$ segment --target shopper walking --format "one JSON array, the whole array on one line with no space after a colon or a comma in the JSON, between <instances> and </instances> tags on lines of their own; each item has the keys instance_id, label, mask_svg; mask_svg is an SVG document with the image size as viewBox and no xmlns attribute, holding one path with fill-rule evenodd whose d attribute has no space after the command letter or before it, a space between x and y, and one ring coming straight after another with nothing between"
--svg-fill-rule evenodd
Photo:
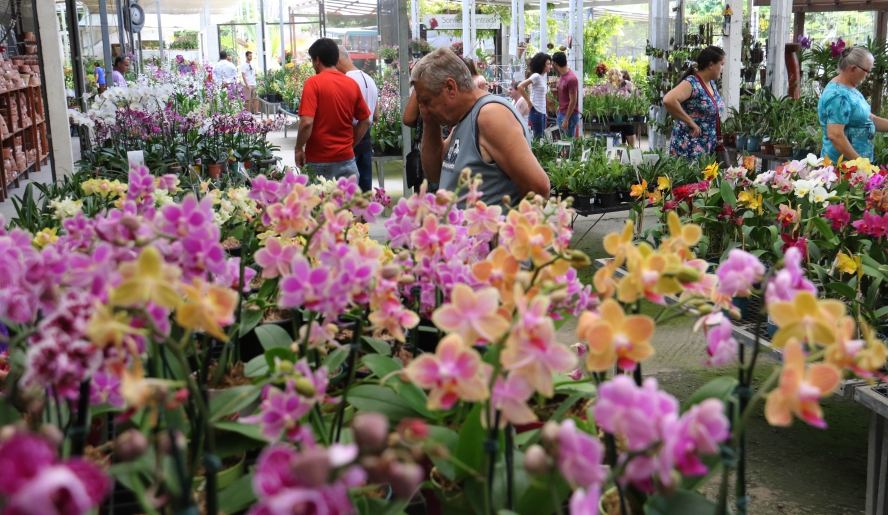
<instances>
[{"instance_id":1,"label":"shopper walking","mask_svg":"<svg viewBox=\"0 0 888 515\"><path fill-rule=\"evenodd\" d=\"M128 88L127 82L125 78L125 74L129 70L130 62L125 56L117 56L114 61L113 65L112 78L113 86L117 87Z\"/></svg>"},{"instance_id":2,"label":"shopper walking","mask_svg":"<svg viewBox=\"0 0 888 515\"><path fill-rule=\"evenodd\" d=\"M558 103L557 124L560 129L562 137L571 138L576 137L577 127L581 119L580 111L577 100L579 87L577 77L569 67L566 54L562 52L556 52L552 57L552 63L560 76L557 88Z\"/></svg>"},{"instance_id":3,"label":"shopper walking","mask_svg":"<svg viewBox=\"0 0 888 515\"><path fill-rule=\"evenodd\" d=\"M551 68L551 58L547 53L539 52L531 58L529 65L531 76L522 82L518 86L530 108L529 118L533 131L533 138L538 139L542 137L547 126L547 109L546 96L548 91L547 76ZM530 84L531 90L528 95L527 88Z\"/></svg>"},{"instance_id":4,"label":"shopper walking","mask_svg":"<svg viewBox=\"0 0 888 515\"><path fill-rule=\"evenodd\" d=\"M295 160L298 168L310 164L313 173L328 179L358 175L353 148L364 136L370 125L371 113L356 82L336 69L339 58L339 48L331 38L320 38L311 45L308 51L316 75L306 79L299 109L300 120L295 151Z\"/></svg>"},{"instance_id":5,"label":"shopper walking","mask_svg":"<svg viewBox=\"0 0 888 515\"><path fill-rule=\"evenodd\" d=\"M528 125L528 117L530 109L525 99L522 95L518 88L518 84L516 81L512 81L509 87L509 96L512 100L513 105L524 118L525 125Z\"/></svg>"},{"instance_id":6,"label":"shopper walking","mask_svg":"<svg viewBox=\"0 0 888 515\"><path fill-rule=\"evenodd\" d=\"M240 66L240 70L244 85L244 94L246 106L250 112L255 114L258 110L257 83L255 72L251 64L252 58L252 52L248 50L245 54L245 63Z\"/></svg>"},{"instance_id":7,"label":"shopper walking","mask_svg":"<svg viewBox=\"0 0 888 515\"><path fill-rule=\"evenodd\" d=\"M212 71L214 82L218 84L231 84L236 83L238 71L235 65L228 59L228 55L226 51L220 51L220 59L214 66Z\"/></svg>"},{"instance_id":8,"label":"shopper walking","mask_svg":"<svg viewBox=\"0 0 888 515\"><path fill-rule=\"evenodd\" d=\"M442 47L422 58L412 71L411 80L425 127L422 144L422 167L431 187L450 191L456 191L462 170L468 168L472 175L482 175L482 201L489 205L504 205L504 195L515 204L530 192L549 197L549 180L532 153L530 146L530 136L522 117L508 101L498 96L485 93L478 89L464 63L447 47ZM446 141L442 138L441 126L446 124L455 126ZM458 205L465 206L465 199Z\"/></svg>"},{"instance_id":9,"label":"shopper walking","mask_svg":"<svg viewBox=\"0 0 888 515\"><path fill-rule=\"evenodd\" d=\"M94 64L94 72L97 85L98 94L103 93L106 89L106 75L105 70L102 65L101 61L96 60Z\"/></svg>"},{"instance_id":10,"label":"shopper walking","mask_svg":"<svg viewBox=\"0 0 888 515\"><path fill-rule=\"evenodd\" d=\"M378 103L378 89L372 77L355 67L345 47L339 45L339 58L336 69L356 82L366 103L368 110L372 112L372 122L376 122L379 118ZM361 140L357 142L353 150L359 175L358 183L364 193L372 190L372 149L371 132L368 128ZM359 120L355 119L352 123L357 124Z\"/></svg>"},{"instance_id":11,"label":"shopper walking","mask_svg":"<svg viewBox=\"0 0 888 515\"><path fill-rule=\"evenodd\" d=\"M857 88L872 72L874 61L872 54L864 48L855 46L846 48L842 51L838 66L838 76L828 83L824 89L818 104L818 116L824 134L822 155L836 163L841 156L844 160L852 160L861 157L874 160L874 132L888 132L888 121L871 113L871 107Z\"/></svg>"},{"instance_id":12,"label":"shopper walking","mask_svg":"<svg viewBox=\"0 0 888 515\"><path fill-rule=\"evenodd\" d=\"M670 155L683 157L690 161L695 161L702 156L710 156L720 143L720 119L724 112L725 105L716 88L715 82L720 76L724 68L725 54L721 48L709 46L698 54L696 63L692 63L681 78L677 86L664 96L663 102L668 112L676 120L670 145Z\"/></svg>"}]
</instances>

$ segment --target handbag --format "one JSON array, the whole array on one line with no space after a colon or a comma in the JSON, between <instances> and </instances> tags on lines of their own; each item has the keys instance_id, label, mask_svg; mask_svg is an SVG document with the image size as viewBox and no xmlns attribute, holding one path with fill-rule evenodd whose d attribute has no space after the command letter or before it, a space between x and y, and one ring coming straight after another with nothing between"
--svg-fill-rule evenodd
<instances>
[{"instance_id":1,"label":"handbag","mask_svg":"<svg viewBox=\"0 0 888 515\"><path fill-rule=\"evenodd\" d=\"M695 73L693 76L699 81L702 87L714 104L716 113L716 135L717 133L716 145L713 151L716 156L716 161L719 165L720 168L727 168L733 166L730 156L724 144L721 132L720 123L720 116L718 113L718 104L711 92L706 88L701 78Z\"/></svg>"},{"instance_id":2,"label":"handbag","mask_svg":"<svg viewBox=\"0 0 888 515\"><path fill-rule=\"evenodd\" d=\"M421 154L418 147L414 147L406 156L406 173L407 185L409 188L413 188L421 184L424 179L424 174L422 169Z\"/></svg>"}]
</instances>

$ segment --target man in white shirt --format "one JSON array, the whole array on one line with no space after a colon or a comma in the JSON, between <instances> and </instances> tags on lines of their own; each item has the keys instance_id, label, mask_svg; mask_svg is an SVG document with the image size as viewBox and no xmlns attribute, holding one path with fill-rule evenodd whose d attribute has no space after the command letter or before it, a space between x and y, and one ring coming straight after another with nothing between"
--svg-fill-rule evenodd
<instances>
[{"instance_id":1,"label":"man in white shirt","mask_svg":"<svg viewBox=\"0 0 888 515\"><path fill-rule=\"evenodd\" d=\"M255 114L258 109L257 86L256 75L251 63L252 57L252 52L248 50L245 54L245 63L240 66L240 70L244 83L244 94L246 106L251 113Z\"/></svg>"},{"instance_id":2,"label":"man in white shirt","mask_svg":"<svg viewBox=\"0 0 888 515\"><path fill-rule=\"evenodd\" d=\"M337 70L346 75L356 82L360 88L368 109L372 113L372 124L379 120L378 99L378 90L373 78L355 67L345 47L339 45L339 60L336 66ZM363 138L354 145L355 158L359 174L359 185L364 193L372 190L372 153L371 130L368 129ZM354 120L352 125L356 125L358 121Z\"/></svg>"},{"instance_id":3,"label":"man in white shirt","mask_svg":"<svg viewBox=\"0 0 888 515\"><path fill-rule=\"evenodd\" d=\"M232 62L228 60L228 56L226 51L220 51L220 61L213 66L213 78L215 83L220 84L231 84L236 82L238 72L236 67Z\"/></svg>"}]
</instances>

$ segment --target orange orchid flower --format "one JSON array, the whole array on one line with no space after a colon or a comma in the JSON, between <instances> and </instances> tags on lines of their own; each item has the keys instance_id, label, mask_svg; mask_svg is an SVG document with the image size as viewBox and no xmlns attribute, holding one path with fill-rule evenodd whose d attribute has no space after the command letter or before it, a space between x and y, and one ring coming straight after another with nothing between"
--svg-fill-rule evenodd
<instances>
[{"instance_id":1,"label":"orange orchid flower","mask_svg":"<svg viewBox=\"0 0 888 515\"><path fill-rule=\"evenodd\" d=\"M838 385L841 377L839 369L830 364L820 363L805 367L805 360L801 345L798 340L793 339L786 344L783 355L784 366L778 388L770 393L765 406L765 417L771 425L785 427L791 425L793 414L813 426L821 428L827 427L819 403L820 399L830 394Z\"/></svg>"},{"instance_id":2,"label":"orange orchid flower","mask_svg":"<svg viewBox=\"0 0 888 515\"><path fill-rule=\"evenodd\" d=\"M780 327L770 342L776 347L782 347L792 338L825 346L832 345L836 340L837 323L846 312L846 307L842 302L832 299L819 300L810 292L804 291L798 293L793 301L784 301L772 303L768 308L769 315L774 324Z\"/></svg>"},{"instance_id":3,"label":"orange orchid flower","mask_svg":"<svg viewBox=\"0 0 888 515\"><path fill-rule=\"evenodd\" d=\"M597 314L593 312L585 312L580 317L577 330L578 337L587 341L586 365L587 369L594 372L606 371L615 365L624 370L634 370L636 364L655 354L649 342L654 333L655 325L653 319L645 315L626 315L620 305L612 299L607 299L599 306Z\"/></svg>"},{"instance_id":4,"label":"orange orchid flower","mask_svg":"<svg viewBox=\"0 0 888 515\"><path fill-rule=\"evenodd\" d=\"M468 345L473 345L480 337L489 342L496 342L505 332L509 326L508 321L499 314L499 293L494 287L483 288L475 293L470 286L463 283L457 283L451 293L451 301L437 309L432 316L433 321L441 330L458 333Z\"/></svg>"}]
</instances>

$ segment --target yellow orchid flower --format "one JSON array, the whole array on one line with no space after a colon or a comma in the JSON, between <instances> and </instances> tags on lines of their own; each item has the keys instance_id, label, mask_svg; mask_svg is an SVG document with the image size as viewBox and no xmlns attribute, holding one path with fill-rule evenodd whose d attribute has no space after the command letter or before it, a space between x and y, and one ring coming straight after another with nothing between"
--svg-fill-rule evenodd
<instances>
[{"instance_id":1,"label":"yellow orchid flower","mask_svg":"<svg viewBox=\"0 0 888 515\"><path fill-rule=\"evenodd\" d=\"M849 316L845 316L839 319L836 343L826 349L824 360L842 370L849 370L862 377L871 378L875 372L885 365L888 352L884 343L875 336L875 332L861 319L861 339L855 339L856 331L856 325L853 318Z\"/></svg>"},{"instance_id":2,"label":"yellow orchid flower","mask_svg":"<svg viewBox=\"0 0 888 515\"><path fill-rule=\"evenodd\" d=\"M740 192L737 199L740 204L748 209L756 211L758 214L762 214L763 198L762 194L755 195L755 192L750 192L745 190Z\"/></svg>"},{"instance_id":3,"label":"yellow orchid flower","mask_svg":"<svg viewBox=\"0 0 888 515\"><path fill-rule=\"evenodd\" d=\"M237 304L238 295L235 291L212 284L208 284L201 278L195 278L191 285L184 284L180 285L186 296L186 303L176 311L176 320L179 325L192 331L202 329L220 341L227 342L228 337L220 326L229 325L234 322L234 310Z\"/></svg>"},{"instance_id":4,"label":"yellow orchid flower","mask_svg":"<svg viewBox=\"0 0 888 515\"><path fill-rule=\"evenodd\" d=\"M119 270L124 280L111 293L110 299L112 304L125 307L140 307L150 302L169 309L174 309L180 305L182 300L174 285L181 274L181 270L175 266L165 264L159 251L153 245L144 248L136 261L121 264Z\"/></svg>"},{"instance_id":5,"label":"yellow orchid flower","mask_svg":"<svg viewBox=\"0 0 888 515\"><path fill-rule=\"evenodd\" d=\"M86 334L90 341L98 347L103 348L113 345L118 348L122 348L125 335L140 334L144 332L131 326L131 317L124 311L116 312L108 306L97 302L95 308L87 324Z\"/></svg>"},{"instance_id":6,"label":"yellow orchid flower","mask_svg":"<svg viewBox=\"0 0 888 515\"><path fill-rule=\"evenodd\" d=\"M635 197L640 197L644 196L647 191L647 187L648 183L644 178L641 184L636 184L631 186L630 196Z\"/></svg>"},{"instance_id":7,"label":"yellow orchid flower","mask_svg":"<svg viewBox=\"0 0 888 515\"><path fill-rule=\"evenodd\" d=\"M626 316L621 306L612 299L607 299L599 307L597 313L591 312L582 313L578 323L577 336L587 342L586 365L587 369L594 372L607 371L615 365L624 370L635 370L636 364L653 355L654 351L649 342L654 332L655 326L653 319L645 315L632 315Z\"/></svg>"},{"instance_id":8,"label":"yellow orchid flower","mask_svg":"<svg viewBox=\"0 0 888 515\"><path fill-rule=\"evenodd\" d=\"M836 340L837 322L846 312L846 306L840 301L832 299L818 300L811 292L803 291L797 294L794 300L777 302L771 304L768 308L768 312L771 319L779 328L771 341L772 345L779 348L784 346L792 337L801 341L807 340L811 344L816 343L825 346L833 344Z\"/></svg>"},{"instance_id":9,"label":"yellow orchid flower","mask_svg":"<svg viewBox=\"0 0 888 515\"><path fill-rule=\"evenodd\" d=\"M713 163L705 168L702 172L705 179L711 180L718 176L719 168L718 163Z\"/></svg>"},{"instance_id":10,"label":"yellow orchid flower","mask_svg":"<svg viewBox=\"0 0 888 515\"><path fill-rule=\"evenodd\" d=\"M662 194L660 190L656 190L647 194L648 204L654 206L660 204L663 198Z\"/></svg>"},{"instance_id":11,"label":"yellow orchid flower","mask_svg":"<svg viewBox=\"0 0 888 515\"><path fill-rule=\"evenodd\" d=\"M765 408L765 417L771 425L785 427L791 425L793 414L811 425L821 428L827 427L818 400L829 395L838 385L841 378L839 370L831 364L819 363L805 367L805 359L801 345L797 340L793 339L787 343L783 354L784 368L781 374L779 386L769 394Z\"/></svg>"},{"instance_id":12,"label":"yellow orchid flower","mask_svg":"<svg viewBox=\"0 0 888 515\"><path fill-rule=\"evenodd\" d=\"M658 189L662 191L665 191L670 189L672 184L670 179L666 176L661 176L659 177L658 178Z\"/></svg>"},{"instance_id":13,"label":"yellow orchid flower","mask_svg":"<svg viewBox=\"0 0 888 515\"><path fill-rule=\"evenodd\" d=\"M682 290L681 283L674 277L681 266L681 260L676 254L656 252L647 243L641 243L638 248L639 253L627 259L628 274L621 279L617 288L617 297L620 302L627 303L634 302L640 298L645 297L654 302L663 303L663 295L674 294Z\"/></svg>"},{"instance_id":14,"label":"yellow orchid flower","mask_svg":"<svg viewBox=\"0 0 888 515\"><path fill-rule=\"evenodd\" d=\"M632 243L634 236L634 224L631 220L627 220L624 227L623 231L619 234L615 232L607 234L603 240L603 245L606 252L615 258L615 262L619 263L615 266L621 266L625 260L627 256L637 253L637 249Z\"/></svg>"},{"instance_id":15,"label":"yellow orchid flower","mask_svg":"<svg viewBox=\"0 0 888 515\"><path fill-rule=\"evenodd\" d=\"M699 225L691 223L682 225L679 217L674 211L670 211L667 217L667 224L669 231L669 237L665 238L659 248L668 252L673 252L679 254L690 253L689 249L697 244L702 236L702 230Z\"/></svg>"},{"instance_id":16,"label":"yellow orchid flower","mask_svg":"<svg viewBox=\"0 0 888 515\"><path fill-rule=\"evenodd\" d=\"M32 245L37 248L40 249L44 248L47 244L54 243L60 238L57 235L57 228L45 228L39 232L35 235L32 241Z\"/></svg>"},{"instance_id":17,"label":"yellow orchid flower","mask_svg":"<svg viewBox=\"0 0 888 515\"><path fill-rule=\"evenodd\" d=\"M850 256L839 251L836 258L836 265L837 269L844 273L851 274L858 273L862 273L861 257L858 255Z\"/></svg>"}]
</instances>

